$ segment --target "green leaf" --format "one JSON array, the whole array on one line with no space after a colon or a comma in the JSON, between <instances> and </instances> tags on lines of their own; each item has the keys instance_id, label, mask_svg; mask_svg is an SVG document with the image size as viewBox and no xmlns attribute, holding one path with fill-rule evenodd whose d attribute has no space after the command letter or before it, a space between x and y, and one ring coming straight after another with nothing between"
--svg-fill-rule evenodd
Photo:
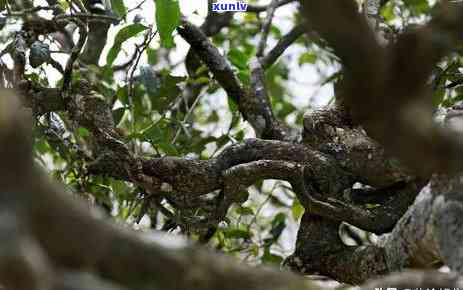
<instances>
[{"instance_id":1,"label":"green leaf","mask_svg":"<svg viewBox=\"0 0 463 290\"><path fill-rule=\"evenodd\" d=\"M391 2L388 2L383 8L381 12L381 14L384 18L386 22L388 22L392 21L395 17L394 11L394 7L392 3L391 5Z\"/></svg>"},{"instance_id":2,"label":"green leaf","mask_svg":"<svg viewBox=\"0 0 463 290\"><path fill-rule=\"evenodd\" d=\"M140 132L140 136L141 140L146 141L153 143L159 143L166 142L172 138L174 133L175 132L172 132L171 124L166 119L162 119L152 124L147 128Z\"/></svg>"},{"instance_id":3,"label":"green leaf","mask_svg":"<svg viewBox=\"0 0 463 290\"><path fill-rule=\"evenodd\" d=\"M301 203L296 199L297 200L294 200L293 204L291 209L294 220L298 221L302 216L305 210Z\"/></svg>"},{"instance_id":4,"label":"green leaf","mask_svg":"<svg viewBox=\"0 0 463 290\"><path fill-rule=\"evenodd\" d=\"M252 208L248 207L241 206L236 209L236 210L238 214L243 215L252 215L250 216L254 215L254 210Z\"/></svg>"},{"instance_id":5,"label":"green leaf","mask_svg":"<svg viewBox=\"0 0 463 290\"><path fill-rule=\"evenodd\" d=\"M166 154L170 156L178 156L179 152L176 147L172 144L170 142L173 138L176 132L175 129L169 121L169 120L163 118L157 122L154 123L147 128L142 131L134 136L140 138L140 140L150 142L155 148L159 149Z\"/></svg>"},{"instance_id":6,"label":"green leaf","mask_svg":"<svg viewBox=\"0 0 463 290\"><path fill-rule=\"evenodd\" d=\"M112 10L119 16L125 16L127 12L127 10L124 4L123 0L111 0L111 2Z\"/></svg>"},{"instance_id":7,"label":"green leaf","mask_svg":"<svg viewBox=\"0 0 463 290\"><path fill-rule=\"evenodd\" d=\"M112 190L120 200L130 199L129 198L131 197L131 191L130 189L125 182L117 180L112 180L111 185Z\"/></svg>"},{"instance_id":8,"label":"green leaf","mask_svg":"<svg viewBox=\"0 0 463 290\"><path fill-rule=\"evenodd\" d=\"M235 48L233 48L227 53L228 58L233 65L240 69L242 69L244 70L248 68L248 65L247 64L249 59L247 55L241 51Z\"/></svg>"},{"instance_id":9,"label":"green leaf","mask_svg":"<svg viewBox=\"0 0 463 290\"><path fill-rule=\"evenodd\" d=\"M113 119L114 119L114 123L117 125L119 124L122 118L123 117L126 110L126 108L124 107L122 107L112 111Z\"/></svg>"},{"instance_id":10,"label":"green leaf","mask_svg":"<svg viewBox=\"0 0 463 290\"><path fill-rule=\"evenodd\" d=\"M35 150L36 150L41 154L46 154L49 150L50 152L50 147L48 143L45 140L39 139L36 138L35 143L34 141L34 146Z\"/></svg>"},{"instance_id":11,"label":"green leaf","mask_svg":"<svg viewBox=\"0 0 463 290\"><path fill-rule=\"evenodd\" d=\"M207 77L198 77L200 78L193 79L192 82L197 85L205 85L209 83L210 83L210 79Z\"/></svg>"},{"instance_id":12,"label":"green leaf","mask_svg":"<svg viewBox=\"0 0 463 290\"><path fill-rule=\"evenodd\" d=\"M250 83L250 74L249 70L245 69L247 70L242 69L244 70L239 70L238 75L238 77L242 83L243 82L245 85L249 85Z\"/></svg>"},{"instance_id":13,"label":"green leaf","mask_svg":"<svg viewBox=\"0 0 463 290\"><path fill-rule=\"evenodd\" d=\"M181 82L185 81L186 77L173 76L167 71L161 71L153 80L153 84L157 84L157 88L153 89L147 90L147 92L151 100L153 108L159 112L164 112L167 108L169 104L178 97L181 92L179 85Z\"/></svg>"},{"instance_id":14,"label":"green leaf","mask_svg":"<svg viewBox=\"0 0 463 290\"><path fill-rule=\"evenodd\" d=\"M59 0L58 3L59 7L64 10L67 10L69 7L69 3L65 0ZM1 1L3 0L0 0Z\"/></svg>"},{"instance_id":15,"label":"green leaf","mask_svg":"<svg viewBox=\"0 0 463 290\"><path fill-rule=\"evenodd\" d=\"M157 62L157 54L156 50L153 49L148 47L147 50L147 54L148 64L153 65L155 65Z\"/></svg>"},{"instance_id":16,"label":"green leaf","mask_svg":"<svg viewBox=\"0 0 463 290\"><path fill-rule=\"evenodd\" d=\"M252 233L246 230L234 228L230 228L232 229L228 229L224 230L224 235L226 238L241 239L250 239L252 235L250 234Z\"/></svg>"},{"instance_id":17,"label":"green leaf","mask_svg":"<svg viewBox=\"0 0 463 290\"><path fill-rule=\"evenodd\" d=\"M128 94L128 90L127 86L122 86L124 87L118 87L116 91L116 96L118 100L122 102L122 104L126 105L127 107L129 104Z\"/></svg>"},{"instance_id":18,"label":"green leaf","mask_svg":"<svg viewBox=\"0 0 463 290\"><path fill-rule=\"evenodd\" d=\"M80 127L77 129L77 133L80 137L85 138L89 136L90 136L90 132L85 128L84 127Z\"/></svg>"},{"instance_id":19,"label":"green leaf","mask_svg":"<svg viewBox=\"0 0 463 290\"><path fill-rule=\"evenodd\" d=\"M121 49L123 43L127 40L135 36L141 32L147 29L147 27L139 23L135 23L137 24L132 24L125 27L120 30L117 34L115 38L114 43L107 55L107 65L112 65L114 61L117 57Z\"/></svg>"},{"instance_id":20,"label":"green leaf","mask_svg":"<svg viewBox=\"0 0 463 290\"><path fill-rule=\"evenodd\" d=\"M433 107L438 107L443 101L445 97L446 90L444 89L436 89L433 93L432 101Z\"/></svg>"},{"instance_id":21,"label":"green leaf","mask_svg":"<svg viewBox=\"0 0 463 290\"><path fill-rule=\"evenodd\" d=\"M234 136L235 139L239 142L243 141L245 137L245 133L244 130L241 130L237 132Z\"/></svg>"},{"instance_id":22,"label":"green leaf","mask_svg":"<svg viewBox=\"0 0 463 290\"><path fill-rule=\"evenodd\" d=\"M286 226L286 217L284 213L278 213L274 218L271 223L271 228L270 233L272 237L271 239L274 241L278 240Z\"/></svg>"},{"instance_id":23,"label":"green leaf","mask_svg":"<svg viewBox=\"0 0 463 290\"><path fill-rule=\"evenodd\" d=\"M269 247L266 247L264 251L264 253L262 257L262 262L266 264L270 264L279 265L283 262L283 258L282 257L271 253Z\"/></svg>"},{"instance_id":24,"label":"green leaf","mask_svg":"<svg viewBox=\"0 0 463 290\"><path fill-rule=\"evenodd\" d=\"M448 108L452 107L453 106L458 102L462 101L463 99L463 95L461 94L451 98L445 98L441 103L442 106Z\"/></svg>"},{"instance_id":25,"label":"green leaf","mask_svg":"<svg viewBox=\"0 0 463 290\"><path fill-rule=\"evenodd\" d=\"M178 156L179 154L179 153L173 144L166 142L159 142L153 145L157 147L160 149L166 154L170 156Z\"/></svg>"},{"instance_id":26,"label":"green leaf","mask_svg":"<svg viewBox=\"0 0 463 290\"><path fill-rule=\"evenodd\" d=\"M255 244L253 244L250 248L250 253L255 257L257 257L259 255L259 251L260 249L259 245Z\"/></svg>"},{"instance_id":27,"label":"green leaf","mask_svg":"<svg viewBox=\"0 0 463 290\"><path fill-rule=\"evenodd\" d=\"M228 98L228 104L229 108L232 113L237 112L238 112L238 106L236 102L233 98L229 97Z\"/></svg>"},{"instance_id":28,"label":"green leaf","mask_svg":"<svg viewBox=\"0 0 463 290\"><path fill-rule=\"evenodd\" d=\"M314 64L316 62L317 58L317 56L315 54L307 52L308 53L303 53L299 58L299 65L308 64Z\"/></svg>"},{"instance_id":29,"label":"green leaf","mask_svg":"<svg viewBox=\"0 0 463 290\"><path fill-rule=\"evenodd\" d=\"M179 24L180 20L180 10L178 0L156 0L156 16L155 14L157 28L160 35L161 41L161 46L168 48L172 48L174 45L174 40L172 34L173 32Z\"/></svg>"}]
</instances>

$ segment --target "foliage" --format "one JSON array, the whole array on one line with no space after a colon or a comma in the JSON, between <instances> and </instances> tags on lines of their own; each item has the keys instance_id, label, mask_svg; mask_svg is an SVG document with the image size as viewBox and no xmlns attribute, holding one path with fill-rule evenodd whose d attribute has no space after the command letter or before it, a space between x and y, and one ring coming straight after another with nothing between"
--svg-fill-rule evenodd
<instances>
[{"instance_id":1,"label":"foliage","mask_svg":"<svg viewBox=\"0 0 463 290\"><path fill-rule=\"evenodd\" d=\"M161 45L167 48L171 48L174 45L172 33L175 29L179 23L180 19L180 10L178 0L156 0L156 24L160 34L161 38Z\"/></svg>"}]
</instances>

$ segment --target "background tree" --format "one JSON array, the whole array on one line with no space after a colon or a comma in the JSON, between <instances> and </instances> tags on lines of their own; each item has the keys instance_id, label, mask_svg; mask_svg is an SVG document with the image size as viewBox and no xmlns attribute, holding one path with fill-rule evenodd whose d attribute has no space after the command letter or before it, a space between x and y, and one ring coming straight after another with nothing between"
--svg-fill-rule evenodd
<instances>
[{"instance_id":1,"label":"background tree","mask_svg":"<svg viewBox=\"0 0 463 290\"><path fill-rule=\"evenodd\" d=\"M46 1L0 1L3 48L0 61L0 183L1 213L0 282L8 289L318 289L312 280L288 273L288 269L307 275L320 274L345 284L364 284L363 289L379 287L462 287L463 255L461 153L461 48L463 9L459 3L412 1L273 0L268 3L250 3L247 12L206 13L205 17L182 15L177 0L156 0L151 22L146 11L147 1ZM301 98L291 88L292 72L300 70L297 65L310 65L323 72L339 69L322 82L334 86L334 96L328 106L318 109L298 105ZM294 253L287 255L288 236L285 230L300 222ZM226 253L251 264L283 265L287 270L246 266L211 251ZM278 20L278 11L293 11L289 21ZM443 274L435 270L445 265L453 272ZM47 171L55 181L43 175ZM183 240L179 233L195 243Z\"/></svg>"}]
</instances>

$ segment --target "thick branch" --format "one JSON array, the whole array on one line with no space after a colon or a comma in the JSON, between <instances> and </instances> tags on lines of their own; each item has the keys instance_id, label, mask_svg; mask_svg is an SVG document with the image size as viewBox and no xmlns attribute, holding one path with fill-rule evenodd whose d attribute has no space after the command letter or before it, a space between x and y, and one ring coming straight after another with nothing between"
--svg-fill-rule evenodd
<instances>
[{"instance_id":1,"label":"thick branch","mask_svg":"<svg viewBox=\"0 0 463 290\"><path fill-rule=\"evenodd\" d=\"M0 176L0 199L3 206L13 206L25 215L28 228L55 264L68 268L82 268L93 269L103 277L133 289L211 289L311 289L304 281L290 274L271 270L248 268L232 262L228 259L188 245L178 240L167 240L155 234L150 239L137 236L133 232L118 228L107 221L99 220L89 213L86 205L82 204L62 193L62 188L50 183L47 177L32 165L30 146L18 146L11 143L18 140L22 144L26 143L26 130L18 131L18 124L13 123L17 118L17 107L11 107L11 98L1 98L0 109L2 113L0 120L0 155L3 161L0 169L0 173L15 172ZM163 241L168 244L170 248L162 245Z\"/></svg>"},{"instance_id":2,"label":"thick branch","mask_svg":"<svg viewBox=\"0 0 463 290\"><path fill-rule=\"evenodd\" d=\"M255 129L257 137L272 139L290 140L294 137L284 127L276 121L271 110L269 102L255 97L254 93L243 87L233 70L225 58L211 42L207 38L205 34L198 28L187 21L183 21L182 26L177 29L180 35L187 41L198 56L208 67L213 74L215 78L231 98L237 102L240 111L244 117L251 125Z\"/></svg>"},{"instance_id":3,"label":"thick branch","mask_svg":"<svg viewBox=\"0 0 463 290\"><path fill-rule=\"evenodd\" d=\"M435 127L432 122L432 113L428 88L426 86L427 80L435 64L456 45L456 41L461 38L461 22L463 10L460 4L445 5L443 12L439 15L427 26L407 32L400 36L396 44L388 48L381 47L364 17L360 16L354 1L326 1L302 0L306 16L312 27L331 44L344 63L347 82L346 87L346 100L351 105L354 118L364 126L368 133L417 172L428 173L435 171L446 172L454 172L462 169L461 155L462 139L460 135L456 138L445 131ZM390 128L395 128L394 134L390 134ZM422 164L421 160L427 160L426 164Z\"/></svg>"}]
</instances>

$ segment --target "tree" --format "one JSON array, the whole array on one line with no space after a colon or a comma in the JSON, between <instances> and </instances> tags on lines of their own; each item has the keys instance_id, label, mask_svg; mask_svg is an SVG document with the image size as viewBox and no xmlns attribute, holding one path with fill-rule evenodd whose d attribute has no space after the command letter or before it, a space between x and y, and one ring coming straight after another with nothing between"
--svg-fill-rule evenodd
<instances>
[{"instance_id":1,"label":"tree","mask_svg":"<svg viewBox=\"0 0 463 290\"><path fill-rule=\"evenodd\" d=\"M461 149L461 51L458 46L462 36L463 6L445 1L432 6L426 1L363 1L362 5L352 0L273 0L264 5L250 3L246 12L208 13L200 27L181 15L177 0L156 0L155 24L146 22L141 15L129 19L146 1L126 6L129 1L114 0L104 8L99 1L45 1L0 1L0 25L5 46L0 58L0 183L1 213L0 282L8 289L316 289L322 287L287 270L306 275L317 273L366 289L381 287L461 287L463 264ZM285 81L295 67L282 57L293 46L305 47L298 61L323 67L341 64L341 69L325 81L334 84L335 102L322 109L297 108ZM291 219L300 220L295 252L283 260L274 249ZM283 35L274 14L290 4L298 8L293 17L293 28ZM265 202L281 206L269 220L259 215L263 205L253 203L252 196L267 196ZM246 266L216 252L223 252L253 263L285 265L286 270ZM273 183L280 192L288 192L290 206L262 182L271 179L288 183ZM210 101L224 91L229 99L226 114ZM182 38L190 47L178 64L171 61ZM140 233L131 228L148 218L153 229ZM229 116L228 125L221 136L213 129ZM185 64L187 76L175 74L176 66ZM174 231L189 237L192 242L164 232ZM445 264L453 271L444 274L435 270ZM111 28L117 31L112 44L107 37ZM352 238L355 243L346 244L345 236ZM105 61L100 55L108 47ZM253 132L255 138L244 138Z\"/></svg>"}]
</instances>

